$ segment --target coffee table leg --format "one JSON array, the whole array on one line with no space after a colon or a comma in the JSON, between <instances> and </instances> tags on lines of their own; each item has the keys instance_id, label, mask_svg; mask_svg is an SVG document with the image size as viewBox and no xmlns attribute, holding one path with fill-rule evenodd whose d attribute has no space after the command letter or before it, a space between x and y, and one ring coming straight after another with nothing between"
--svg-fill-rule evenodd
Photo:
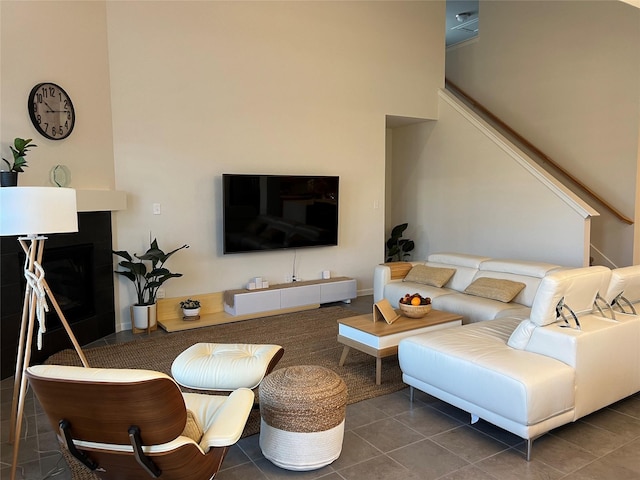
<instances>
[{"instance_id":1,"label":"coffee table leg","mask_svg":"<svg viewBox=\"0 0 640 480\"><path fill-rule=\"evenodd\" d=\"M343 349L343 351L339 362L339 366L343 366L345 362L347 356L349 352L350 348L349 346L345 346Z\"/></svg>"},{"instance_id":2,"label":"coffee table leg","mask_svg":"<svg viewBox=\"0 0 640 480\"><path fill-rule=\"evenodd\" d=\"M376 357L376 385L380 385L381 383L381 376L382 362L382 358L380 357Z\"/></svg>"}]
</instances>

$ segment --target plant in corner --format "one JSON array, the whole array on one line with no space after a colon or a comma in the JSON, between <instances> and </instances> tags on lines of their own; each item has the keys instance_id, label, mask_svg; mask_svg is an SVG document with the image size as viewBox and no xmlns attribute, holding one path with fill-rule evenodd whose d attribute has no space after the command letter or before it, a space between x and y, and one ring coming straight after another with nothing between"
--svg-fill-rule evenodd
<instances>
[{"instance_id":1,"label":"plant in corner","mask_svg":"<svg viewBox=\"0 0 640 480\"><path fill-rule=\"evenodd\" d=\"M186 244L165 254L159 247L155 238L150 244L150 248L142 255L134 254L133 256L126 251L113 251L112 253L124 259L117 264L124 270L115 270L116 273L129 279L134 284L137 300L134 306L155 306L158 290L164 283L171 278L181 277L182 273L172 273L164 265L175 252L190 247ZM132 318L132 322L136 328L146 328L155 324L155 315L148 317L149 321L143 320L136 321Z\"/></svg>"},{"instance_id":2,"label":"plant in corner","mask_svg":"<svg viewBox=\"0 0 640 480\"><path fill-rule=\"evenodd\" d=\"M398 261L403 261L406 257L410 256L410 252L416 247L414 243L411 239L402 238L404 231L408 228L408 223L403 223L405 224L396 225L392 230L390 237L386 242L387 254L387 262Z\"/></svg>"},{"instance_id":3,"label":"plant in corner","mask_svg":"<svg viewBox=\"0 0 640 480\"><path fill-rule=\"evenodd\" d=\"M14 144L9 146L13 156L13 163L3 157L2 160L7 166L9 170L2 170L1 174L2 186L16 186L18 173L23 172L23 169L27 167L26 155L30 148L38 147L36 145L31 143L32 139L14 138Z\"/></svg>"},{"instance_id":4,"label":"plant in corner","mask_svg":"<svg viewBox=\"0 0 640 480\"><path fill-rule=\"evenodd\" d=\"M170 278L182 277L182 273L171 273L164 265L171 256L178 251L190 247L186 244L168 253L164 253L158 246L157 240L155 238L151 243L149 248L143 255L134 254L137 261L126 251L113 251L113 254L125 259L117 264L125 270L116 270L115 273L125 277L133 282L137 297L136 305L150 305L156 302L158 289ZM145 263L145 261L150 262L150 270Z\"/></svg>"}]
</instances>

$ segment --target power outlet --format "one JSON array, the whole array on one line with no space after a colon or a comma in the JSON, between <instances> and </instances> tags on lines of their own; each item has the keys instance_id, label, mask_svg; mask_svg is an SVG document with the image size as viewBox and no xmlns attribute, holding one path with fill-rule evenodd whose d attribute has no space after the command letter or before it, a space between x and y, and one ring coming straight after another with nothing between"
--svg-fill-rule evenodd
<instances>
[{"instance_id":1,"label":"power outlet","mask_svg":"<svg viewBox=\"0 0 640 480\"><path fill-rule=\"evenodd\" d=\"M159 203L154 203L153 206L153 214L156 215L161 215L161 204Z\"/></svg>"}]
</instances>

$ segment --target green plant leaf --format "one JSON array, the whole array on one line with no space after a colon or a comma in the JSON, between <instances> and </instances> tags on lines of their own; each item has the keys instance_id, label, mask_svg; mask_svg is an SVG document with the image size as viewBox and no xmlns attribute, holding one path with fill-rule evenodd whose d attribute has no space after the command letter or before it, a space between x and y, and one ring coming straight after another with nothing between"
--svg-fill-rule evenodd
<instances>
[{"instance_id":1,"label":"green plant leaf","mask_svg":"<svg viewBox=\"0 0 640 480\"><path fill-rule=\"evenodd\" d=\"M396 226L392 229L391 236L394 237L400 237L407 228L408 227L408 223L404 223Z\"/></svg>"},{"instance_id":2,"label":"green plant leaf","mask_svg":"<svg viewBox=\"0 0 640 480\"><path fill-rule=\"evenodd\" d=\"M116 271L114 272L125 277L132 281L132 282L135 281L135 276L132 272L126 271Z\"/></svg>"},{"instance_id":3,"label":"green plant leaf","mask_svg":"<svg viewBox=\"0 0 640 480\"><path fill-rule=\"evenodd\" d=\"M126 260L131 261L133 260L130 254L126 251L112 251L112 253L126 259Z\"/></svg>"}]
</instances>

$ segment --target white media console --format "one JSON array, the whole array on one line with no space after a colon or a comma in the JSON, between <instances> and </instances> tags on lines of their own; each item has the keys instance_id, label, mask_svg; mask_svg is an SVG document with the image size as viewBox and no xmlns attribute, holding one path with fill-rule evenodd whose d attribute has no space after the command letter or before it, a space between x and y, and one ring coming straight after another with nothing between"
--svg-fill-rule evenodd
<instances>
[{"instance_id":1,"label":"white media console","mask_svg":"<svg viewBox=\"0 0 640 480\"><path fill-rule=\"evenodd\" d=\"M336 277L336 278L296 282L271 286L265 289L253 290L244 289L224 291L224 311L232 316L247 315L261 312L274 311L341 301L349 301L357 296L356 280L348 277Z\"/></svg>"}]
</instances>

